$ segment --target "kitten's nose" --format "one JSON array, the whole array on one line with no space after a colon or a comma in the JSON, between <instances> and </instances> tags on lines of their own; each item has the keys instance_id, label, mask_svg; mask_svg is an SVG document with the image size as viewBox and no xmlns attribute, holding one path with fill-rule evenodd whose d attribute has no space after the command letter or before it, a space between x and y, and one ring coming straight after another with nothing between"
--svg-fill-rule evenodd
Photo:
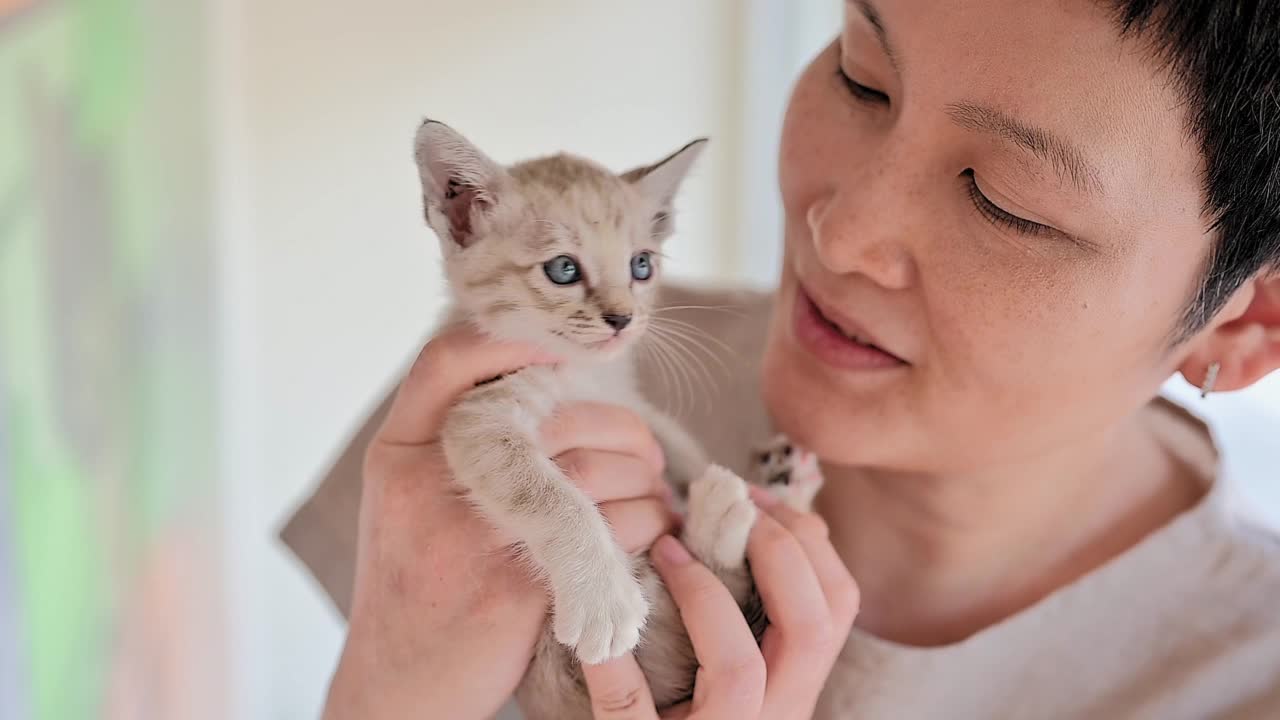
<instances>
[{"instance_id":1,"label":"kitten's nose","mask_svg":"<svg viewBox=\"0 0 1280 720\"><path fill-rule=\"evenodd\" d=\"M627 327L632 319L632 315L610 314L607 313L602 315L602 320L616 331L620 331Z\"/></svg>"}]
</instances>

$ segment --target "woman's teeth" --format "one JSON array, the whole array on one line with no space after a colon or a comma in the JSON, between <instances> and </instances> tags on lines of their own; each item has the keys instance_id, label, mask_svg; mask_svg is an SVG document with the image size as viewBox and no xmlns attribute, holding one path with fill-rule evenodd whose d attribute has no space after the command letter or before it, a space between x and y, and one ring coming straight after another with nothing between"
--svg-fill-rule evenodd
<instances>
[{"instance_id":1,"label":"woman's teeth","mask_svg":"<svg viewBox=\"0 0 1280 720\"><path fill-rule=\"evenodd\" d=\"M826 324L847 339L857 344L870 348L879 349L873 344L859 336L847 333L837 325L824 316L822 318Z\"/></svg>"}]
</instances>

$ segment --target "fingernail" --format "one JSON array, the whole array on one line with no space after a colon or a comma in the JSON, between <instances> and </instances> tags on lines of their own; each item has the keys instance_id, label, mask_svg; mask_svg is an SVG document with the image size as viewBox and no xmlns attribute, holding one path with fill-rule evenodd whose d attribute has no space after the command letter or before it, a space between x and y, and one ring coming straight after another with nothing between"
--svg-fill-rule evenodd
<instances>
[{"instance_id":1,"label":"fingernail","mask_svg":"<svg viewBox=\"0 0 1280 720\"><path fill-rule=\"evenodd\" d=\"M672 566L679 566L687 564L692 561L692 557L684 546L680 542L670 535L664 535L655 544L655 550L661 561Z\"/></svg>"},{"instance_id":2,"label":"fingernail","mask_svg":"<svg viewBox=\"0 0 1280 720\"><path fill-rule=\"evenodd\" d=\"M771 492L766 489L756 485L748 485L748 491L755 504L760 507L769 507L775 505L779 502L779 498Z\"/></svg>"}]
</instances>

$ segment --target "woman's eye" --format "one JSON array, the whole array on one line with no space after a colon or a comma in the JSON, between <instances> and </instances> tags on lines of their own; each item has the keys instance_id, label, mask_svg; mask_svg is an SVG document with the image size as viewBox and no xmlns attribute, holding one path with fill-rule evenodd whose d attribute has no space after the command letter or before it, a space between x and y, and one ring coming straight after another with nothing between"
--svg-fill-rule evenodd
<instances>
[{"instance_id":1,"label":"woman's eye","mask_svg":"<svg viewBox=\"0 0 1280 720\"><path fill-rule=\"evenodd\" d=\"M851 78L839 64L837 64L837 76L841 82L855 98L863 102L888 105L890 100L888 95L882 91L871 88L860 83Z\"/></svg>"},{"instance_id":2,"label":"woman's eye","mask_svg":"<svg viewBox=\"0 0 1280 720\"><path fill-rule=\"evenodd\" d=\"M1014 215L995 204L983 194L976 181L974 170L970 168L961 173L965 180L970 198L979 212L992 222L1009 227L1020 233L1036 236L1050 234L1056 232L1054 228Z\"/></svg>"},{"instance_id":3,"label":"woman's eye","mask_svg":"<svg viewBox=\"0 0 1280 720\"><path fill-rule=\"evenodd\" d=\"M651 253L647 251L636 254L631 260L631 274L634 279L641 281L648 280L652 275L653 270Z\"/></svg>"},{"instance_id":4,"label":"woman's eye","mask_svg":"<svg viewBox=\"0 0 1280 720\"><path fill-rule=\"evenodd\" d=\"M560 255L549 260L542 265L546 275L552 282L558 285L571 285L581 280L581 274L577 262L571 257L567 255Z\"/></svg>"}]
</instances>

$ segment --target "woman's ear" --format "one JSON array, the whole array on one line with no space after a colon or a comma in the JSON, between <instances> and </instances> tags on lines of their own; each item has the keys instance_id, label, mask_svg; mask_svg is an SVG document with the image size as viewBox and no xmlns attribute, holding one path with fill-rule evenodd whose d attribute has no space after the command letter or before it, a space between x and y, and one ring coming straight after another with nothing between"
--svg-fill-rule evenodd
<instances>
[{"instance_id":1,"label":"woman's ear","mask_svg":"<svg viewBox=\"0 0 1280 720\"><path fill-rule=\"evenodd\" d=\"M1208 328L1194 342L1194 348L1178 371L1191 383L1202 388L1214 362L1220 366L1213 389L1219 391L1233 391L1248 387L1280 367L1280 271L1263 272L1238 290Z\"/></svg>"}]
</instances>

